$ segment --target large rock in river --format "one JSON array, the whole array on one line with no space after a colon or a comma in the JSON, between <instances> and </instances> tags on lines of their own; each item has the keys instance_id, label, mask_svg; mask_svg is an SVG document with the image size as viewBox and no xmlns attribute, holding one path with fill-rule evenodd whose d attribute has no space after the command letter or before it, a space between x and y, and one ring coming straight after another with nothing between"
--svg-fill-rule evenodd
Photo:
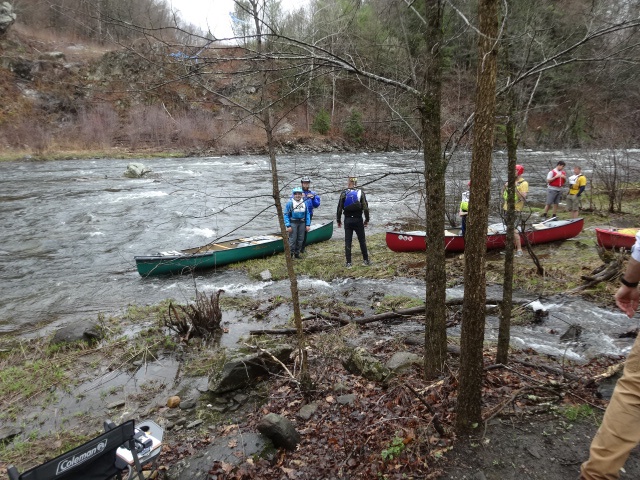
<instances>
[{"instance_id":1,"label":"large rock in river","mask_svg":"<svg viewBox=\"0 0 640 480\"><path fill-rule=\"evenodd\" d=\"M123 176L130 178L141 178L146 174L151 172L152 170L140 163L129 163L125 172Z\"/></svg>"}]
</instances>

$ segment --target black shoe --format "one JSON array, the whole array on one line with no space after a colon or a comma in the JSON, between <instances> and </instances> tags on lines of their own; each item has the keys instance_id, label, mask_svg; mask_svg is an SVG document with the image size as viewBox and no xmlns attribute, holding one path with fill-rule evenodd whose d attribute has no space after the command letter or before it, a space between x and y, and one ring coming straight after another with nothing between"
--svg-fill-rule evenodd
<instances>
[{"instance_id":1,"label":"black shoe","mask_svg":"<svg viewBox=\"0 0 640 480\"><path fill-rule=\"evenodd\" d=\"M364 260L363 262L363 266L370 266L371 264L370 260Z\"/></svg>"},{"instance_id":2,"label":"black shoe","mask_svg":"<svg viewBox=\"0 0 640 480\"><path fill-rule=\"evenodd\" d=\"M297 259L300 259L300 257L301 259L300 254L296 254L293 256Z\"/></svg>"},{"instance_id":3,"label":"black shoe","mask_svg":"<svg viewBox=\"0 0 640 480\"><path fill-rule=\"evenodd\" d=\"M304 254L305 252L305 251L303 248L300 252L300 254Z\"/></svg>"},{"instance_id":4,"label":"black shoe","mask_svg":"<svg viewBox=\"0 0 640 480\"><path fill-rule=\"evenodd\" d=\"M547 219L547 214L543 214L542 213L541 218L546 219Z\"/></svg>"}]
</instances>

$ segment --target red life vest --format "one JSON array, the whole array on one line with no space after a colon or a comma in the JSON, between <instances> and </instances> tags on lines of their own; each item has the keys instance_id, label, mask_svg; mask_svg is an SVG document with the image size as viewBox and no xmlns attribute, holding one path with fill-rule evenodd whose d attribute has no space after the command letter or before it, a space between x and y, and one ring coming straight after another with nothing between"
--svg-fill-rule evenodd
<instances>
[{"instance_id":1,"label":"red life vest","mask_svg":"<svg viewBox=\"0 0 640 480\"><path fill-rule=\"evenodd\" d=\"M548 184L549 186L556 187L562 187L566 182L566 175L563 175L558 178L555 179ZM556 169L552 169L553 175L554 176L561 172L558 172Z\"/></svg>"}]
</instances>

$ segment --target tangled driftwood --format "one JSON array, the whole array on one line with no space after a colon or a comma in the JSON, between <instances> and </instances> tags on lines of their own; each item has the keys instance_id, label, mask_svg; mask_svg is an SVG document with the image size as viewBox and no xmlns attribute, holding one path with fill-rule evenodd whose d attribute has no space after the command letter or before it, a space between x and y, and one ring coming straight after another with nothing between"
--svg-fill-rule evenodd
<instances>
[{"instance_id":1,"label":"tangled driftwood","mask_svg":"<svg viewBox=\"0 0 640 480\"><path fill-rule=\"evenodd\" d=\"M567 293L576 293L591 288L604 281L607 281L618 278L622 272L625 254L617 254L614 258L606 257L604 255L601 251L601 247L597 247L601 253L600 257L609 259L610 260L592 271L590 275L582 275L581 278L586 283L571 290Z\"/></svg>"},{"instance_id":2,"label":"tangled driftwood","mask_svg":"<svg viewBox=\"0 0 640 480\"><path fill-rule=\"evenodd\" d=\"M179 334L185 342L194 337L210 338L220 333L221 331L220 323L222 318L222 313L219 304L219 297L225 291L220 288L217 292L213 292L208 296L204 293L200 292L196 292L195 302L186 306L170 303L167 314L163 317L165 326Z\"/></svg>"}]
</instances>

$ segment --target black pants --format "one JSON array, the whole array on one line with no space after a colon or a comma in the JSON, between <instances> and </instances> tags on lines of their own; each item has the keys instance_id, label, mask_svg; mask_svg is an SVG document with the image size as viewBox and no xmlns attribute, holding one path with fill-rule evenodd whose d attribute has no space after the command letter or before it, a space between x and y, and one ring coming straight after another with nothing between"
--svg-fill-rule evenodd
<instances>
[{"instance_id":1,"label":"black pants","mask_svg":"<svg viewBox=\"0 0 640 480\"><path fill-rule=\"evenodd\" d=\"M304 253L306 245L307 245L307 235L308 233L305 228L304 235L304 237L300 253ZM312 220L313 216L313 214L310 214L310 220Z\"/></svg>"},{"instance_id":2,"label":"black pants","mask_svg":"<svg viewBox=\"0 0 640 480\"><path fill-rule=\"evenodd\" d=\"M354 231L357 236L364 261L368 261L368 253L366 244L364 223L362 217L344 217L345 241L345 248L346 262L351 264L352 258L351 251L353 236Z\"/></svg>"}]
</instances>

